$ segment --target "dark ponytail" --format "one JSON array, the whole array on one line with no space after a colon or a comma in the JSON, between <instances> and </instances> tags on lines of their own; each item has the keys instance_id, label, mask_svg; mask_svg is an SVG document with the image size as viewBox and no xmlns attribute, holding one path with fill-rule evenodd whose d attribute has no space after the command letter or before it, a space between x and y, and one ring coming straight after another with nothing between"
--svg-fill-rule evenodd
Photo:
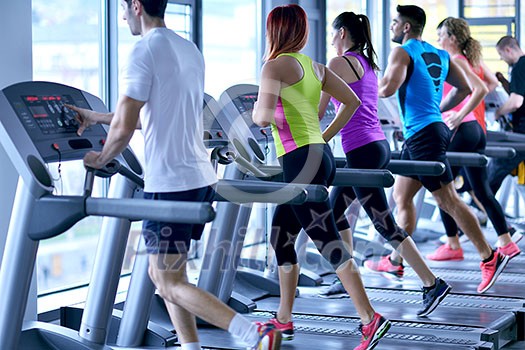
<instances>
[{"instance_id":1,"label":"dark ponytail","mask_svg":"<svg viewBox=\"0 0 525 350\"><path fill-rule=\"evenodd\" d=\"M343 28L348 32L354 43L354 46L348 50L351 51L357 51L364 56L369 65L375 70L380 70L375 61L378 58L372 45L370 23L367 16L362 14L357 15L353 12L343 12L335 18L332 24L333 28L337 30Z\"/></svg>"}]
</instances>

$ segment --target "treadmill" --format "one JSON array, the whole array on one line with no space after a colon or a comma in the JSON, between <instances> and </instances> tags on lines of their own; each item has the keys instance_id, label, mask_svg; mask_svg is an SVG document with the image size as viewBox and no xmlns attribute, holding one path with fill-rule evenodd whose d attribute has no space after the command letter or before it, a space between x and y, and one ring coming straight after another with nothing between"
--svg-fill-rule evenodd
<instances>
[{"instance_id":1,"label":"treadmill","mask_svg":"<svg viewBox=\"0 0 525 350\"><path fill-rule=\"evenodd\" d=\"M92 94L64 85L45 82L23 82L4 88L0 93L0 141L20 175L6 246L0 270L0 286L2 293L0 300L0 349L110 349L102 343L94 342L94 337L106 338L104 322L108 322L120 274L122 262L116 251L108 251L97 260L96 265L106 267L101 271L95 268L91 281L92 285L109 277L110 281L107 289L98 290L91 287L88 299L99 299L92 305L110 305L106 308L90 307L87 311L89 322L78 332L56 324L24 320L24 314L28 299L37 297L29 293L39 241L59 235L88 215L105 216L101 235L117 237L126 244L127 231L119 232L118 227L129 228L130 220L148 219L175 222L204 223L213 220L215 213L212 207L207 203L152 201L131 198L137 186L142 180L142 168L130 149L125 149L119 159L111 162L104 169L87 171L84 186L84 194L80 196L53 195L54 181L47 168L48 163L82 159L89 150L101 151L106 138L106 131L101 125L92 125L81 137L76 134L78 126L74 112L64 107L65 103L102 112L108 112L102 102ZM109 198L91 198L94 175L109 176L118 173L124 176L118 176L110 183ZM99 244L99 251L106 248ZM117 277L111 278L115 272Z\"/></svg>"},{"instance_id":2,"label":"treadmill","mask_svg":"<svg viewBox=\"0 0 525 350\"><path fill-rule=\"evenodd\" d=\"M369 289L372 302L378 310L394 321L392 329L379 345L389 349L405 347L424 348L432 343L433 347L454 348L499 348L510 341L518 338L524 334L516 328L516 320L522 314L517 311L523 307L523 300L512 300L501 306L492 299L468 296L455 298L447 297L445 303L450 300L449 305L440 307L428 318L416 318L416 310L420 308L421 298L420 290L398 291L380 288ZM319 337L314 340L312 336L326 335L331 339L322 343L334 341L334 349L338 348L338 339L344 339L346 335L359 335L354 331L358 324L357 315L349 300L337 300L318 298L319 288L305 287L301 289L294 308L294 320L298 335L290 345L302 349L318 347ZM229 95L233 106L242 104L243 110L238 112L246 113L250 108L246 106L246 96L256 96L257 87L252 85L230 87L225 93ZM276 311L278 304L278 297L266 297L255 300L257 306L252 316L257 319L270 317L269 312ZM485 307L494 304L493 308ZM249 136L254 138L255 134Z\"/></svg>"}]
</instances>

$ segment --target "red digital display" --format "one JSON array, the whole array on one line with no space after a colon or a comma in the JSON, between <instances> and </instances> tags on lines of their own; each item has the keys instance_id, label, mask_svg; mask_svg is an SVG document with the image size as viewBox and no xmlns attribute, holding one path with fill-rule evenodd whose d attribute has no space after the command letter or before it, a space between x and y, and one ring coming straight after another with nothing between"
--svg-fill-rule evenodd
<instances>
[{"instance_id":1,"label":"red digital display","mask_svg":"<svg viewBox=\"0 0 525 350\"><path fill-rule=\"evenodd\" d=\"M42 100L47 101L59 101L61 100L61 96L44 96L43 95Z\"/></svg>"},{"instance_id":2,"label":"red digital display","mask_svg":"<svg viewBox=\"0 0 525 350\"><path fill-rule=\"evenodd\" d=\"M26 96L25 99L28 102L48 101L61 101L63 97L59 96Z\"/></svg>"}]
</instances>

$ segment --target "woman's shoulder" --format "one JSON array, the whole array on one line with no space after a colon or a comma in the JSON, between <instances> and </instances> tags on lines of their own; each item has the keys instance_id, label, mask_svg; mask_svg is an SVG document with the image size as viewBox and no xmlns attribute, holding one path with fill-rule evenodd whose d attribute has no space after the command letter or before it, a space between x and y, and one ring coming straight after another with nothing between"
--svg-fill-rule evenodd
<instances>
[{"instance_id":1,"label":"woman's shoulder","mask_svg":"<svg viewBox=\"0 0 525 350\"><path fill-rule=\"evenodd\" d=\"M452 59L459 60L467 61L468 63L468 58L464 55L460 53L457 54L451 55Z\"/></svg>"}]
</instances>

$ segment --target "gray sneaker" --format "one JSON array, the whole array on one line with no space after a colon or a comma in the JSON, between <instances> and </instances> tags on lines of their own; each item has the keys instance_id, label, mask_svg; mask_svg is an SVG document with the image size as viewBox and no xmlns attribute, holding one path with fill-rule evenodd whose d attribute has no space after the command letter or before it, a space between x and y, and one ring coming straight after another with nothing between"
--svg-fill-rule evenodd
<instances>
[{"instance_id":1,"label":"gray sneaker","mask_svg":"<svg viewBox=\"0 0 525 350\"><path fill-rule=\"evenodd\" d=\"M333 282L330 287L323 292L318 295L323 298L332 299L348 297L348 295L345 289L339 279L340 278L336 278Z\"/></svg>"}]
</instances>

